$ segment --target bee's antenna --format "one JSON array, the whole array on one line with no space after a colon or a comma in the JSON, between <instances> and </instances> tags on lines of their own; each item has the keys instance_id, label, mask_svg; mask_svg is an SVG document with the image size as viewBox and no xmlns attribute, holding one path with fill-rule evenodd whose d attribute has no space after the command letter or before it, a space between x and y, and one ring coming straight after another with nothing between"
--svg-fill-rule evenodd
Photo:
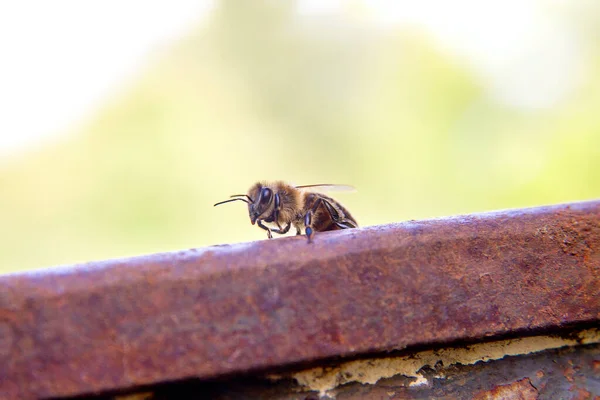
<instances>
[{"instance_id":1,"label":"bee's antenna","mask_svg":"<svg viewBox=\"0 0 600 400\"><path fill-rule=\"evenodd\" d=\"M231 199L216 203L214 206L217 206L225 203L232 202L237 200L242 201L248 204L250 203L249 201L243 198L234 198L232 199Z\"/></svg>"},{"instance_id":2,"label":"bee's antenna","mask_svg":"<svg viewBox=\"0 0 600 400\"><path fill-rule=\"evenodd\" d=\"M245 197L249 200L251 201L249 202L254 202L254 201L249 195L245 194L234 194L236 195L231 195L230 198L239 197Z\"/></svg>"}]
</instances>

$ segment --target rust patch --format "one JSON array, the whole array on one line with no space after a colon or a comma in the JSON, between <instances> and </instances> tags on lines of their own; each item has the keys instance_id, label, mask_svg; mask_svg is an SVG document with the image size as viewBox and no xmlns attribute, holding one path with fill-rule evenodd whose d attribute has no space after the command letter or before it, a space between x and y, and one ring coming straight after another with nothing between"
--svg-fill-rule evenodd
<instances>
[{"instance_id":1,"label":"rust patch","mask_svg":"<svg viewBox=\"0 0 600 400\"><path fill-rule=\"evenodd\" d=\"M473 398L473 400L534 400L538 399L538 391L531 383L530 378L524 378L510 384L497 386L491 390L478 393Z\"/></svg>"},{"instance_id":2,"label":"rust patch","mask_svg":"<svg viewBox=\"0 0 600 400\"><path fill-rule=\"evenodd\" d=\"M574 376L576 372L572 366L570 366L564 369L563 374L566 380L570 382L573 382L574 380Z\"/></svg>"},{"instance_id":3,"label":"rust patch","mask_svg":"<svg viewBox=\"0 0 600 400\"><path fill-rule=\"evenodd\" d=\"M540 370L539 369L536 373L536 377L539 379L543 378L545 374L544 375L544 371Z\"/></svg>"},{"instance_id":4,"label":"rust patch","mask_svg":"<svg viewBox=\"0 0 600 400\"><path fill-rule=\"evenodd\" d=\"M585 389L574 385L574 386L571 387L569 391L573 393L572 394L571 400L591 400L592 398L592 393Z\"/></svg>"},{"instance_id":5,"label":"rust patch","mask_svg":"<svg viewBox=\"0 0 600 400\"><path fill-rule=\"evenodd\" d=\"M593 370L594 374L600 376L600 360L593 360L592 365Z\"/></svg>"}]
</instances>

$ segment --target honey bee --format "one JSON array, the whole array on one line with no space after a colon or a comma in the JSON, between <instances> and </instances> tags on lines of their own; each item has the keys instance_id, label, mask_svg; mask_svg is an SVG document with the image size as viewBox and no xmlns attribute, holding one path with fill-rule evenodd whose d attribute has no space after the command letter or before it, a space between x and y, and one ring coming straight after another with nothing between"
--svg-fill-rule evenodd
<instances>
[{"instance_id":1,"label":"honey bee","mask_svg":"<svg viewBox=\"0 0 600 400\"><path fill-rule=\"evenodd\" d=\"M352 186L325 184L294 186L281 181L274 182L258 182L249 189L247 194L240 194L232 195L230 199L216 203L215 206L234 201L242 201L248 204L248 210L251 223L267 231L267 235L269 239L273 237L272 233L286 234L292 225L296 228L296 235L301 235L303 229L310 243L315 231L319 232L353 228L359 227L357 223L348 210L335 200L319 192L310 190L353 190Z\"/></svg>"}]
</instances>

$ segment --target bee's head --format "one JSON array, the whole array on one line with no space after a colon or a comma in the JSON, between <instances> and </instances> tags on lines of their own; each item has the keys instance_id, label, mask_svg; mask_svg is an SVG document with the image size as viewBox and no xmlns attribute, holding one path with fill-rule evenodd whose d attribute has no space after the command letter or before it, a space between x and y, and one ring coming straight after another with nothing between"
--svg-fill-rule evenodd
<instances>
[{"instance_id":1,"label":"bee's head","mask_svg":"<svg viewBox=\"0 0 600 400\"><path fill-rule=\"evenodd\" d=\"M248 203L248 207L250 219L253 225L260 219L267 219L272 214L274 206L274 199L275 197L272 189L261 183L257 183L249 189L247 197L251 200Z\"/></svg>"},{"instance_id":2,"label":"bee's head","mask_svg":"<svg viewBox=\"0 0 600 400\"><path fill-rule=\"evenodd\" d=\"M231 199L216 203L215 206L234 201L243 201L248 204L248 209L251 222L254 226L257 220L267 219L273 214L275 203L275 197L272 189L262 183L258 183L252 186L246 195L241 194L229 196L232 198Z\"/></svg>"}]
</instances>

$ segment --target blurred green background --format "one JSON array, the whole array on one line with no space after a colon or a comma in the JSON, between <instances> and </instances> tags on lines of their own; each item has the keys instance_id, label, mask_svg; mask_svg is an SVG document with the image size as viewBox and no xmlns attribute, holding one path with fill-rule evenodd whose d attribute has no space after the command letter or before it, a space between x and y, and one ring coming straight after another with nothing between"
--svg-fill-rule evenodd
<instances>
[{"instance_id":1,"label":"blurred green background","mask_svg":"<svg viewBox=\"0 0 600 400\"><path fill-rule=\"evenodd\" d=\"M297 184L336 183L355 185L357 193L335 195L363 226L482 211L600 198L600 8L593 1L579 6L553 2L542 3L542 30L515 34L510 19L494 28L498 36L510 35L507 47L523 51L502 53L474 28L446 43L443 29L438 37L421 24L381 22L363 2L351 2L320 14L303 11L298 2L252 1L217 1L206 18L180 39L150 59L84 123L70 128L67 134L0 161L0 272L267 238L263 231L250 225L245 205L237 202L213 209L213 203L245 190L257 180L283 179ZM432 6L430 12L451 32L462 23ZM459 46L475 38L478 47ZM556 37L568 38L556 44Z\"/></svg>"}]
</instances>

